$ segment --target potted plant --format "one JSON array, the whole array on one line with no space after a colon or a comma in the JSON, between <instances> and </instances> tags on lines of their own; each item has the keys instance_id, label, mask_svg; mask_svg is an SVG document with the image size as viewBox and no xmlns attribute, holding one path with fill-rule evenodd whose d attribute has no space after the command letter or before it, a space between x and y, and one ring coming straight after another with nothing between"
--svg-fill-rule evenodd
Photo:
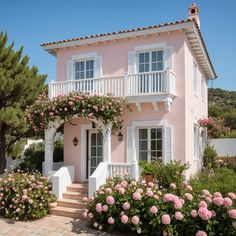
<instances>
[{"instance_id":1,"label":"potted plant","mask_svg":"<svg viewBox=\"0 0 236 236\"><path fill-rule=\"evenodd\" d=\"M153 161L149 162L145 161L140 161L139 164L141 168L141 175L145 180L147 183L150 182L154 182L155 178L156 168L156 166Z\"/></svg>"}]
</instances>

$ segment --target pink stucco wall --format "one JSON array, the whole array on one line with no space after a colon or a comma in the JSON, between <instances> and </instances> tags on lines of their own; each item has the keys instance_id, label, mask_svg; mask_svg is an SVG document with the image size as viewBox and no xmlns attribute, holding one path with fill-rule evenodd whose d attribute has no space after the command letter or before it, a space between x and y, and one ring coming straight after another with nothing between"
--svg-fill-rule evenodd
<instances>
[{"instance_id":1,"label":"pink stucco wall","mask_svg":"<svg viewBox=\"0 0 236 236\"><path fill-rule=\"evenodd\" d=\"M207 117L208 113L207 87L205 87L205 101L202 100L201 91L201 79L203 75L202 71L198 67L197 76L198 79L197 84L197 97L194 93L193 74L193 60L197 61L196 60L189 45L187 40L185 40L185 70L185 98L186 96L185 103L185 122L186 120L185 127L186 125L185 134L186 138L185 142L186 150L186 162L189 162L191 166L187 173L188 176L193 175L198 171L201 160L197 160L194 156L194 126L200 118Z\"/></svg>"},{"instance_id":2,"label":"pink stucco wall","mask_svg":"<svg viewBox=\"0 0 236 236\"><path fill-rule=\"evenodd\" d=\"M123 128L124 139L120 143L115 136L112 136L112 162L126 162L126 128L130 126L133 121L152 120L166 120L168 124L173 125L173 156L174 160L178 160L184 162L189 161L191 165L191 169L188 174L196 172L196 164L193 157L193 127L194 121L207 114L207 101L204 103L198 98L194 96L192 78L192 54L184 34L180 32L175 32L170 34L165 33L160 36L153 36L146 38L142 37L137 39L123 40L104 45L97 45L79 48L61 49L57 55L57 81L66 80L66 61L74 55L95 52L102 57L103 76L114 75L123 75L128 69L128 52L133 51L135 46L147 44L160 43L165 42L168 46L172 46L174 55L173 70L176 75L176 97L173 102L170 113L166 111L163 103L158 104L160 110L154 111L151 103L142 104L142 112L138 112L135 104L131 105L132 112L126 111L123 117L124 121ZM80 179L80 168L79 164L80 156L80 145L81 139L86 137L80 137L80 124L87 124L91 122L83 119L77 119L72 122L74 122L76 126L66 123L64 131L64 141L65 145L64 154L66 164L74 165L76 169L75 177L78 182ZM75 148L72 141L75 136L78 137L79 143ZM199 92L201 87L198 86Z\"/></svg>"}]
</instances>

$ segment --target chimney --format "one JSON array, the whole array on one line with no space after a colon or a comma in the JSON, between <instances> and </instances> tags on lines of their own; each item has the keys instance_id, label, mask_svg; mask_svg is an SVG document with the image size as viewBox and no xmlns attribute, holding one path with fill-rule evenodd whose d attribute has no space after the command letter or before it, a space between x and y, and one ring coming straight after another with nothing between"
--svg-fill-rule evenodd
<instances>
[{"instance_id":1,"label":"chimney","mask_svg":"<svg viewBox=\"0 0 236 236\"><path fill-rule=\"evenodd\" d=\"M200 29L200 19L199 15L200 11L196 3L193 3L188 9L188 19L195 19L196 22Z\"/></svg>"}]
</instances>

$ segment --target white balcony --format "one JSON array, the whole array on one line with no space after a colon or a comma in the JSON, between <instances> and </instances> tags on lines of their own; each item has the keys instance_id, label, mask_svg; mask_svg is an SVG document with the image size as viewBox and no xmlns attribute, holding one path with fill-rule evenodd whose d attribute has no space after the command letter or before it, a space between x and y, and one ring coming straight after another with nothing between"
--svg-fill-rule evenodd
<instances>
[{"instance_id":1,"label":"white balcony","mask_svg":"<svg viewBox=\"0 0 236 236\"><path fill-rule=\"evenodd\" d=\"M123 76L105 77L88 79L52 82L49 83L49 98L55 97L59 95L67 95L71 92L77 91L78 92L85 92L91 95L112 95L116 97L121 97L125 98L129 102L136 102L139 100L151 98L156 97L157 101L165 101L175 96L175 74L170 70L165 70L165 71L131 74L126 74ZM161 100L157 100L158 96Z\"/></svg>"}]
</instances>

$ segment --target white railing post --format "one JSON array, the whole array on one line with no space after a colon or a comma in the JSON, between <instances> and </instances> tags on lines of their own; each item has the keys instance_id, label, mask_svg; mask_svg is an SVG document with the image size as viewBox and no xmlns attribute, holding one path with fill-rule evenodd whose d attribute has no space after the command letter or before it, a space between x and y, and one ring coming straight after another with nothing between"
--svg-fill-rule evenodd
<instances>
[{"instance_id":1,"label":"white railing post","mask_svg":"<svg viewBox=\"0 0 236 236\"><path fill-rule=\"evenodd\" d=\"M124 83L123 81L123 88L125 98L127 96L128 96L130 90L129 83L129 78L128 73L125 73L123 79Z\"/></svg>"},{"instance_id":2,"label":"white railing post","mask_svg":"<svg viewBox=\"0 0 236 236\"><path fill-rule=\"evenodd\" d=\"M49 81L48 84L48 95L49 99L52 99L55 95L53 92L53 81Z\"/></svg>"},{"instance_id":3,"label":"white railing post","mask_svg":"<svg viewBox=\"0 0 236 236\"><path fill-rule=\"evenodd\" d=\"M138 164L136 154L136 131L135 127L133 127L132 132L132 155L133 153L131 162L132 168L131 177L135 179L136 181L139 177Z\"/></svg>"},{"instance_id":4,"label":"white railing post","mask_svg":"<svg viewBox=\"0 0 236 236\"><path fill-rule=\"evenodd\" d=\"M110 163L111 161L111 130L112 126L111 124L107 124L107 125L103 127L103 161L106 162Z\"/></svg>"}]
</instances>

